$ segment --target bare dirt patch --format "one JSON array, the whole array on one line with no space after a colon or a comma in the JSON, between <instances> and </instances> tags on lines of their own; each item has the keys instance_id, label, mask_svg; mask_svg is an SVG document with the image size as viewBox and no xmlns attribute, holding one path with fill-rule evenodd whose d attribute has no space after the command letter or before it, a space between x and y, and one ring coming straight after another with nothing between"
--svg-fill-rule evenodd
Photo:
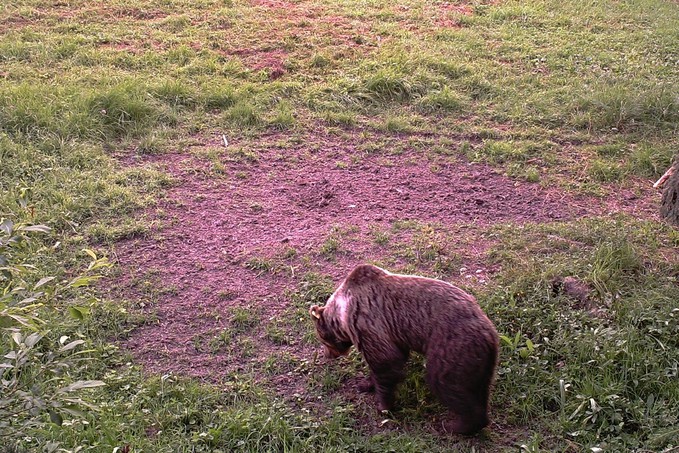
<instances>
[{"instance_id":1,"label":"bare dirt patch","mask_svg":"<svg viewBox=\"0 0 679 453\"><path fill-rule=\"evenodd\" d=\"M437 225L440 230L459 236L461 267L476 277L492 278L492 270L483 267L485 244L476 237L467 241L464 236L496 223L552 222L608 212L612 207L600 198L568 195L560 191L510 179L488 165L428 156L415 151L398 154L362 154L350 140L344 141L315 137L323 141L320 153L300 145L298 149L279 149L271 139L257 153L257 159L245 158L233 149L224 149L219 137L202 141L203 150L222 148L219 166L195 149L155 157L150 160L171 174L177 182L151 215L160 220L163 228L153 234L120 242L115 252L124 275L124 295L132 299L144 292L144 282L157 281L159 297L153 308L158 320L134 330L123 346L152 372L172 372L214 381L273 354L288 353L299 358L311 355L300 341L278 346L262 337L267 323L282 316L291 306L286 292L295 289L305 272L316 271L338 280L359 262L388 260L394 252L377 243L370 233L380 231L391 233L393 243L408 239L409 231L397 231L393 225L412 223ZM211 344L212 340L231 325L229 313L233 306L253 310L260 323L251 328L253 353L244 359ZM326 257L323 250L332 235L338 236L336 249ZM470 284L463 272L450 274L449 279L463 286ZM299 380L280 378L280 385L299 386ZM274 269L263 269L262 263L274 263ZM294 256L283 258L288 250L295 250Z\"/></svg>"},{"instance_id":2,"label":"bare dirt patch","mask_svg":"<svg viewBox=\"0 0 679 453\"><path fill-rule=\"evenodd\" d=\"M261 50L240 49L233 51L233 54L239 56L252 69L256 71L263 70L268 71L270 80L276 79L282 76L286 73L285 65L285 61L287 57L287 53L282 50Z\"/></svg>"},{"instance_id":3,"label":"bare dirt patch","mask_svg":"<svg viewBox=\"0 0 679 453\"><path fill-rule=\"evenodd\" d=\"M32 24L35 18L29 18L19 15L0 18L0 29L3 34L10 31L10 30L25 29Z\"/></svg>"},{"instance_id":4,"label":"bare dirt patch","mask_svg":"<svg viewBox=\"0 0 679 453\"><path fill-rule=\"evenodd\" d=\"M439 5L439 16L436 22L437 26L444 28L459 28L460 24L456 16L471 16L473 13L473 9L471 5L465 4L455 4L446 2Z\"/></svg>"}]
</instances>

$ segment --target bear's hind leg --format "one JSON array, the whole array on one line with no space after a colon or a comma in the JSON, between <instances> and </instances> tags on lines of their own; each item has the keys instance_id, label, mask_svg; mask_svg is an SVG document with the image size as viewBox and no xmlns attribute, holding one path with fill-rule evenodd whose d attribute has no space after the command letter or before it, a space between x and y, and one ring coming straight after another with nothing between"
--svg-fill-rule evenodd
<instances>
[{"instance_id":1,"label":"bear's hind leg","mask_svg":"<svg viewBox=\"0 0 679 453\"><path fill-rule=\"evenodd\" d=\"M448 421L445 425L446 431L458 434L474 434L480 431L490 423L487 414L487 408L479 405L474 406L472 402L472 406L462 407L458 405L454 408L448 406L456 418Z\"/></svg>"},{"instance_id":2,"label":"bear's hind leg","mask_svg":"<svg viewBox=\"0 0 679 453\"><path fill-rule=\"evenodd\" d=\"M434 393L440 400L452 413L456 417L445 427L448 431L461 434L472 434L479 431L489 424L488 411L488 399L487 390L477 387L473 389L455 385L449 382L433 382L428 378L428 384Z\"/></svg>"},{"instance_id":3,"label":"bear's hind leg","mask_svg":"<svg viewBox=\"0 0 679 453\"><path fill-rule=\"evenodd\" d=\"M447 408L452 412L455 417L446 427L448 431L461 434L474 434L489 424L488 411L488 405L492 375L492 369L482 369L474 367L466 367L461 363L448 362L445 358L439 358L435 354L431 357L427 357L427 373L426 377L427 383L432 391Z\"/></svg>"}]
</instances>

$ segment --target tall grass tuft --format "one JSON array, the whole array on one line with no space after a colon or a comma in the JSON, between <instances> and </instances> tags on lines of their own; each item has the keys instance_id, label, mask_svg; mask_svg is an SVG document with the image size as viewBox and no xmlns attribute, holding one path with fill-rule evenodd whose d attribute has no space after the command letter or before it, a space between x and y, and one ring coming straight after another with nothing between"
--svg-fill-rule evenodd
<instances>
[{"instance_id":1,"label":"tall grass tuft","mask_svg":"<svg viewBox=\"0 0 679 453\"><path fill-rule=\"evenodd\" d=\"M146 87L137 81L128 81L113 86L107 89L99 90L91 95L87 102L89 113L102 125L102 133L107 136L122 137L127 135L134 136L139 135L149 127L162 121L170 123L171 118L167 112L162 110L153 100Z\"/></svg>"},{"instance_id":2,"label":"tall grass tuft","mask_svg":"<svg viewBox=\"0 0 679 453\"><path fill-rule=\"evenodd\" d=\"M243 127L253 127L259 125L262 121L261 113L258 108L248 101L238 101L225 113L224 117L229 123Z\"/></svg>"},{"instance_id":3,"label":"tall grass tuft","mask_svg":"<svg viewBox=\"0 0 679 453\"><path fill-rule=\"evenodd\" d=\"M609 84L597 84L586 93L582 95L573 108L575 112L580 113L577 125L584 127L603 128L632 129L644 127L674 128L679 121L679 89L675 86L660 84L654 86L640 87L627 82L615 81Z\"/></svg>"},{"instance_id":4,"label":"tall grass tuft","mask_svg":"<svg viewBox=\"0 0 679 453\"><path fill-rule=\"evenodd\" d=\"M194 89L184 81L180 80L166 80L151 89L151 94L163 102L172 106L192 107L196 104L197 96Z\"/></svg>"},{"instance_id":5,"label":"tall grass tuft","mask_svg":"<svg viewBox=\"0 0 679 453\"><path fill-rule=\"evenodd\" d=\"M365 92L368 96L372 96L377 99L386 100L401 100L411 98L415 89L411 81L402 73L392 68L384 68L371 75L363 81L363 87Z\"/></svg>"},{"instance_id":6,"label":"tall grass tuft","mask_svg":"<svg viewBox=\"0 0 679 453\"><path fill-rule=\"evenodd\" d=\"M235 89L230 84L226 83L219 84L215 83L202 85L199 92L200 102L204 105L207 110L223 110L233 106L238 101L239 96Z\"/></svg>"},{"instance_id":7,"label":"tall grass tuft","mask_svg":"<svg viewBox=\"0 0 679 453\"><path fill-rule=\"evenodd\" d=\"M108 87L95 90L82 89L74 86L54 87L41 85L21 84L17 86L0 86L0 126L5 132L15 136L19 135L41 139L51 136L56 136L66 141L76 139L94 139L107 140L129 136L139 136L158 123L172 124L177 121L168 108L153 98L151 89L137 81L127 81ZM163 99L170 103L176 102L169 98ZM170 91L160 91L169 95ZM176 89L172 97L177 95Z\"/></svg>"},{"instance_id":8,"label":"tall grass tuft","mask_svg":"<svg viewBox=\"0 0 679 453\"><path fill-rule=\"evenodd\" d=\"M290 129L295 125L296 121L293 108L290 104L286 102L281 102L277 107L273 117L269 121L269 125L275 129L280 130L286 130Z\"/></svg>"},{"instance_id":9,"label":"tall grass tuft","mask_svg":"<svg viewBox=\"0 0 679 453\"><path fill-rule=\"evenodd\" d=\"M625 280L639 278L643 273L645 268L642 257L639 254L634 246L627 240L623 238L617 238L616 242L605 242L597 246L594 251L590 274L590 278L599 294L604 295L606 294L615 295L621 287L628 286L631 282Z\"/></svg>"},{"instance_id":10,"label":"tall grass tuft","mask_svg":"<svg viewBox=\"0 0 679 453\"><path fill-rule=\"evenodd\" d=\"M14 86L0 86L0 128L10 135L40 138L53 134L66 139L90 136L96 129L97 124L86 112L74 92L63 88L56 88L25 83Z\"/></svg>"},{"instance_id":11,"label":"tall grass tuft","mask_svg":"<svg viewBox=\"0 0 679 453\"><path fill-rule=\"evenodd\" d=\"M419 100L417 104L420 108L426 112L434 112L438 111L445 112L458 112L463 110L465 102L461 96L448 86L444 86L441 90L431 91L421 98Z\"/></svg>"}]
</instances>

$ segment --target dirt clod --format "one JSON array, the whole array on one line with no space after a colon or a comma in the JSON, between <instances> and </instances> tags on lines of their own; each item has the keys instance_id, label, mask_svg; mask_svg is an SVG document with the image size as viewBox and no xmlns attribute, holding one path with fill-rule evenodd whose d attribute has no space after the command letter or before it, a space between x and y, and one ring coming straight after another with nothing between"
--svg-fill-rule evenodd
<instances>
[{"instance_id":1,"label":"dirt clod","mask_svg":"<svg viewBox=\"0 0 679 453\"><path fill-rule=\"evenodd\" d=\"M553 281L553 290L556 295L563 294L573 299L577 302L577 308L590 308L590 296L593 290L586 283L572 276L565 277L556 277Z\"/></svg>"}]
</instances>

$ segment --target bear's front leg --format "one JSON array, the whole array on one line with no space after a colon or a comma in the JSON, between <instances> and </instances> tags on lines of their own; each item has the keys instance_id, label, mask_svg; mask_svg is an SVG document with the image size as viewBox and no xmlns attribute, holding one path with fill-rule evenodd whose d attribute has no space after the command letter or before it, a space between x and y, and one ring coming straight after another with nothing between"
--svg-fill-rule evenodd
<instances>
[{"instance_id":1,"label":"bear's front leg","mask_svg":"<svg viewBox=\"0 0 679 453\"><path fill-rule=\"evenodd\" d=\"M369 376L363 379L357 384L357 388L360 393L371 393L375 391L375 380L372 372Z\"/></svg>"},{"instance_id":2,"label":"bear's front leg","mask_svg":"<svg viewBox=\"0 0 679 453\"><path fill-rule=\"evenodd\" d=\"M396 386L405 378L404 367L408 357L408 351L403 351L393 345L383 343L379 344L364 345L363 355L372 372L371 377L376 395L378 407L380 411L388 410L389 411L394 408Z\"/></svg>"},{"instance_id":3,"label":"bear's front leg","mask_svg":"<svg viewBox=\"0 0 679 453\"><path fill-rule=\"evenodd\" d=\"M392 411L394 406L395 400L395 392L398 381L396 382L390 379L382 379L382 382L377 382L375 386L375 390L378 408L379 411Z\"/></svg>"}]
</instances>

